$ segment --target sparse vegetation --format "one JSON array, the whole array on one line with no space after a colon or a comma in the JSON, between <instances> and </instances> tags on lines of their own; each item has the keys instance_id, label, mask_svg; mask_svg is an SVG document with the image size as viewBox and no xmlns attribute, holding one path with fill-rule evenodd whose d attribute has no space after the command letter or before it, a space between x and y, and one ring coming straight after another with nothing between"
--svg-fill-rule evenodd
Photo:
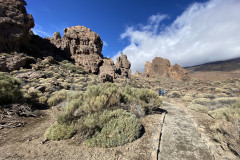
<instances>
[{"instance_id":1,"label":"sparse vegetation","mask_svg":"<svg viewBox=\"0 0 240 160\"><path fill-rule=\"evenodd\" d=\"M193 98L190 96L186 95L183 97L183 101L188 102L192 102Z\"/></svg>"},{"instance_id":2,"label":"sparse vegetation","mask_svg":"<svg viewBox=\"0 0 240 160\"><path fill-rule=\"evenodd\" d=\"M74 135L75 129L75 128L74 124L69 125L65 124L53 124L45 133L45 137L50 140L58 140L67 139Z\"/></svg>"},{"instance_id":3,"label":"sparse vegetation","mask_svg":"<svg viewBox=\"0 0 240 160\"><path fill-rule=\"evenodd\" d=\"M180 92L178 91L173 91L169 93L168 96L168 97L173 98L180 98L182 96Z\"/></svg>"},{"instance_id":4,"label":"sparse vegetation","mask_svg":"<svg viewBox=\"0 0 240 160\"><path fill-rule=\"evenodd\" d=\"M47 100L47 102L49 106L53 106L58 104L67 98L67 91L65 90L60 90L62 91L57 91L51 94L53 95Z\"/></svg>"},{"instance_id":5,"label":"sparse vegetation","mask_svg":"<svg viewBox=\"0 0 240 160\"><path fill-rule=\"evenodd\" d=\"M193 100L193 103L202 105L206 105L211 103L211 100L207 98L197 98Z\"/></svg>"},{"instance_id":6,"label":"sparse vegetation","mask_svg":"<svg viewBox=\"0 0 240 160\"><path fill-rule=\"evenodd\" d=\"M102 112L98 112L87 116L82 120L81 127L86 128L94 133L92 136L87 139L86 139L84 143L89 146L108 147L112 147L122 145L133 141L139 137L140 135L141 125L135 116L121 109L116 109L118 110L110 111L106 110Z\"/></svg>"},{"instance_id":7,"label":"sparse vegetation","mask_svg":"<svg viewBox=\"0 0 240 160\"><path fill-rule=\"evenodd\" d=\"M22 96L22 92L20 90L21 81L17 79L10 76L6 75L6 73L0 73L0 103L3 104L15 103L15 102L19 101Z\"/></svg>"},{"instance_id":8,"label":"sparse vegetation","mask_svg":"<svg viewBox=\"0 0 240 160\"><path fill-rule=\"evenodd\" d=\"M151 90L145 89L138 89L127 86L123 88L118 87L116 84L108 83L98 85L94 86L89 86L86 92L72 92L68 94L67 99L68 101L66 105L58 116L57 119L57 124L54 125L53 129L49 129L44 136L53 135L58 138L48 138L55 140L63 139L66 137L60 138L63 136L56 136L59 130L58 124L61 129L65 125L70 126L68 125L75 124L77 132L85 138L84 143L89 146L107 147L111 147L125 144L126 143L131 142L136 139L140 136L141 129L141 125L136 117L141 117L149 113L156 107L159 107L163 104L157 93ZM72 131L67 129L63 131L70 132L66 135L71 135ZM130 107L132 104L138 104L134 109Z\"/></svg>"},{"instance_id":9,"label":"sparse vegetation","mask_svg":"<svg viewBox=\"0 0 240 160\"><path fill-rule=\"evenodd\" d=\"M79 74L84 74L87 72L83 69L84 68L80 66L76 66L70 62L66 60L65 60L60 63L61 65L62 66L66 69L72 72L75 72Z\"/></svg>"},{"instance_id":10,"label":"sparse vegetation","mask_svg":"<svg viewBox=\"0 0 240 160\"><path fill-rule=\"evenodd\" d=\"M196 111L197 112L204 113L208 113L208 110L210 110L206 107L200 104L191 104L187 107L190 108L192 110Z\"/></svg>"},{"instance_id":11,"label":"sparse vegetation","mask_svg":"<svg viewBox=\"0 0 240 160\"><path fill-rule=\"evenodd\" d=\"M226 108L228 107L219 108L215 110L211 111L209 111L209 115L210 115L217 120L210 126L213 136L214 140L215 140L220 143L225 150L229 150L229 146L228 141L235 141L239 140L239 136L240 128L239 130L240 112L240 99L238 99L235 104L234 104L230 107Z\"/></svg>"}]
</instances>

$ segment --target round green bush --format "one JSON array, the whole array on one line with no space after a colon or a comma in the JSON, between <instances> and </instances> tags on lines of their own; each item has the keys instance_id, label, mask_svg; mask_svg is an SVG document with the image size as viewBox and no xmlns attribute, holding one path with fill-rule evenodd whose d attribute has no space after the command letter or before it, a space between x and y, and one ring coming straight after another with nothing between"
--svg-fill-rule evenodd
<instances>
[{"instance_id":1,"label":"round green bush","mask_svg":"<svg viewBox=\"0 0 240 160\"><path fill-rule=\"evenodd\" d=\"M14 103L18 101L19 101L22 96L22 94L20 90L21 81L17 79L7 75L4 73L0 73L0 103L3 104L7 104Z\"/></svg>"},{"instance_id":2,"label":"round green bush","mask_svg":"<svg viewBox=\"0 0 240 160\"><path fill-rule=\"evenodd\" d=\"M87 118L85 122L88 127L96 129L94 135L84 141L84 142L87 146L108 147L113 147L123 145L127 143L131 142L135 140L140 137L141 127L142 127L135 115L132 115L132 114L121 109L116 110L112 111L107 110L98 115L94 115L95 119Z\"/></svg>"},{"instance_id":3,"label":"round green bush","mask_svg":"<svg viewBox=\"0 0 240 160\"><path fill-rule=\"evenodd\" d=\"M74 135L75 131L75 127L73 123L70 125L65 124L61 124L55 123L57 124L53 124L50 128L49 127L45 133L45 137L50 140L57 140L68 139L72 137Z\"/></svg>"}]
</instances>

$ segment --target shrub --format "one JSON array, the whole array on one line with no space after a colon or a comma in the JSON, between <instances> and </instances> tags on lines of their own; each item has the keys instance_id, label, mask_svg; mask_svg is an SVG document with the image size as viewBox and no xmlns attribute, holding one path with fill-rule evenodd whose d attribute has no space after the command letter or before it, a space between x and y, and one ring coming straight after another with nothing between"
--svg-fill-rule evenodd
<instances>
[{"instance_id":1,"label":"shrub","mask_svg":"<svg viewBox=\"0 0 240 160\"><path fill-rule=\"evenodd\" d=\"M229 94L231 93L227 90L222 88L215 88L215 92L222 93Z\"/></svg>"},{"instance_id":2,"label":"shrub","mask_svg":"<svg viewBox=\"0 0 240 160\"><path fill-rule=\"evenodd\" d=\"M82 96L77 99L75 99L67 103L67 104L64 108L63 106L62 112L58 115L57 119L58 123L62 124L66 123L67 124L73 123L71 122L76 118L75 116L79 116L84 114L87 112L81 107L83 102ZM73 115L78 109L79 115Z\"/></svg>"},{"instance_id":3,"label":"shrub","mask_svg":"<svg viewBox=\"0 0 240 160\"><path fill-rule=\"evenodd\" d=\"M235 103L234 105L233 103L233 108L238 109L240 108L240 98L238 98Z\"/></svg>"},{"instance_id":4,"label":"shrub","mask_svg":"<svg viewBox=\"0 0 240 160\"><path fill-rule=\"evenodd\" d=\"M181 97L181 93L177 91L173 91L169 93L168 96L168 97L173 98L180 98Z\"/></svg>"},{"instance_id":5,"label":"shrub","mask_svg":"<svg viewBox=\"0 0 240 160\"><path fill-rule=\"evenodd\" d=\"M195 95L195 98L204 98L204 95L202 94L199 94Z\"/></svg>"},{"instance_id":6,"label":"shrub","mask_svg":"<svg viewBox=\"0 0 240 160\"><path fill-rule=\"evenodd\" d=\"M239 119L240 121L240 99L236 100L235 104L234 104L230 107L226 108L228 107L219 108L215 110L209 112L209 114L213 117L217 119L224 119L230 122L235 123L236 119Z\"/></svg>"},{"instance_id":7,"label":"shrub","mask_svg":"<svg viewBox=\"0 0 240 160\"><path fill-rule=\"evenodd\" d=\"M183 98L183 101L188 102L192 102L193 98L190 96L185 95Z\"/></svg>"},{"instance_id":8,"label":"shrub","mask_svg":"<svg viewBox=\"0 0 240 160\"><path fill-rule=\"evenodd\" d=\"M198 99L194 99L193 102L193 103L197 104L206 105L211 103L211 100L207 98L196 98Z\"/></svg>"},{"instance_id":9,"label":"shrub","mask_svg":"<svg viewBox=\"0 0 240 160\"><path fill-rule=\"evenodd\" d=\"M119 110L110 111L106 110L100 113L96 113L85 118L83 123L85 127L90 128L94 130L94 134L89 138L84 141L84 143L88 146L108 147L112 147L122 145L133 141L139 137L140 136L141 126L136 117L133 115L121 109L117 109Z\"/></svg>"},{"instance_id":10,"label":"shrub","mask_svg":"<svg viewBox=\"0 0 240 160\"><path fill-rule=\"evenodd\" d=\"M73 136L75 132L75 129L74 124L69 125L65 124L56 124L58 123L54 124L49 128L47 130L45 133L45 137L50 140L58 140L67 139Z\"/></svg>"},{"instance_id":11,"label":"shrub","mask_svg":"<svg viewBox=\"0 0 240 160\"><path fill-rule=\"evenodd\" d=\"M66 60L62 61L60 64L66 69L72 71L70 72L74 72L80 74L85 74L86 72L83 67L79 66L76 66L70 62L69 62Z\"/></svg>"},{"instance_id":12,"label":"shrub","mask_svg":"<svg viewBox=\"0 0 240 160\"><path fill-rule=\"evenodd\" d=\"M160 107L163 103L157 93L151 90L147 89L139 89L127 87L121 89L121 88L114 84L110 83L105 83L100 85L92 86L88 87L86 92L69 92L67 96L67 104L63 107L61 112L57 118L57 124L70 126L71 124L75 124L76 129L80 135L83 135L83 139L86 139L84 143L89 146L111 147L125 144L134 140L139 137L141 128L141 126L136 117L141 117L150 112L156 107ZM131 114L134 113L135 115Z\"/></svg>"},{"instance_id":13,"label":"shrub","mask_svg":"<svg viewBox=\"0 0 240 160\"><path fill-rule=\"evenodd\" d=\"M39 103L43 104L47 104L46 103L48 99L46 96L42 96L38 98Z\"/></svg>"},{"instance_id":14,"label":"shrub","mask_svg":"<svg viewBox=\"0 0 240 160\"><path fill-rule=\"evenodd\" d=\"M190 108L192 110L196 111L197 112L204 113L208 113L208 110L210 110L206 107L200 104L191 104L187 107Z\"/></svg>"},{"instance_id":15,"label":"shrub","mask_svg":"<svg viewBox=\"0 0 240 160\"><path fill-rule=\"evenodd\" d=\"M52 96L49 98L47 102L49 106L54 106L58 104L67 98L67 91L65 90L60 90L62 91L53 92Z\"/></svg>"},{"instance_id":16,"label":"shrub","mask_svg":"<svg viewBox=\"0 0 240 160\"><path fill-rule=\"evenodd\" d=\"M209 116L210 114L213 118L217 119L210 127L211 132L212 130L213 139L220 143L221 143L222 147L227 150L229 149L229 141L233 141L231 140L237 141L239 138L239 134L240 110L240 99L238 100L237 100L235 104L228 108L227 107L221 108L211 111L209 111Z\"/></svg>"},{"instance_id":17,"label":"shrub","mask_svg":"<svg viewBox=\"0 0 240 160\"><path fill-rule=\"evenodd\" d=\"M157 92L153 91L149 89L144 89L132 88L128 86L126 86L121 93L121 101L131 107L127 108L134 114L139 117L141 117L152 111L155 108L157 108L161 106L162 105L162 101Z\"/></svg>"},{"instance_id":18,"label":"shrub","mask_svg":"<svg viewBox=\"0 0 240 160\"><path fill-rule=\"evenodd\" d=\"M215 99L217 97L213 94L206 94L202 97L204 98Z\"/></svg>"},{"instance_id":19,"label":"shrub","mask_svg":"<svg viewBox=\"0 0 240 160\"><path fill-rule=\"evenodd\" d=\"M220 98L216 98L214 101L216 102L214 103L228 104L232 104L236 102L238 98L239 97L224 97Z\"/></svg>"},{"instance_id":20,"label":"shrub","mask_svg":"<svg viewBox=\"0 0 240 160\"><path fill-rule=\"evenodd\" d=\"M110 83L104 83L104 84L93 86L88 87L86 92L84 95L84 101L83 108L89 113L91 113L102 110L103 109L108 109L115 106L118 102L119 104L120 96L119 88L117 85Z\"/></svg>"},{"instance_id":21,"label":"shrub","mask_svg":"<svg viewBox=\"0 0 240 160\"><path fill-rule=\"evenodd\" d=\"M8 76L4 73L0 73L0 103L3 104L15 103L15 102L19 101L19 100L22 96L22 94L20 90L21 81L10 76Z\"/></svg>"}]
</instances>

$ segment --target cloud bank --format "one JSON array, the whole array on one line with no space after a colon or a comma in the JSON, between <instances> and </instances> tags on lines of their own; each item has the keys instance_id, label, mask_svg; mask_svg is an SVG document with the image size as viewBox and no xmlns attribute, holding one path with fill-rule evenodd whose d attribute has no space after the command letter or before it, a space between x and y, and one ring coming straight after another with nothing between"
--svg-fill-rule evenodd
<instances>
[{"instance_id":1,"label":"cloud bank","mask_svg":"<svg viewBox=\"0 0 240 160\"><path fill-rule=\"evenodd\" d=\"M169 59L172 65L173 64L177 63L183 66L191 66L214 61L225 60L240 57L240 5L240 0L211 0L204 3L195 3L190 6L168 26L163 26L163 21L168 18L168 15L163 15L159 14L151 16L146 24L144 26L143 24L126 28L125 32L121 34L121 39L129 38L130 44L123 49L123 53L127 54L128 58L132 65L132 71L134 72L138 70L143 73L144 69L145 61L150 61L156 57L161 57ZM112 58L115 59L120 55L120 52Z\"/></svg>"}]
</instances>

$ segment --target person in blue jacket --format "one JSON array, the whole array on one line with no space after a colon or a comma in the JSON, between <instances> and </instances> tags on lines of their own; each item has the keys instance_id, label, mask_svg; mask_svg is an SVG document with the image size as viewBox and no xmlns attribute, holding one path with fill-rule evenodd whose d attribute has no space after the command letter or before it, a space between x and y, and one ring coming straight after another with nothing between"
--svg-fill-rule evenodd
<instances>
[{"instance_id":1,"label":"person in blue jacket","mask_svg":"<svg viewBox=\"0 0 240 160\"><path fill-rule=\"evenodd\" d=\"M163 89L161 88L158 92L159 96L164 96L164 92L165 93Z\"/></svg>"}]
</instances>

